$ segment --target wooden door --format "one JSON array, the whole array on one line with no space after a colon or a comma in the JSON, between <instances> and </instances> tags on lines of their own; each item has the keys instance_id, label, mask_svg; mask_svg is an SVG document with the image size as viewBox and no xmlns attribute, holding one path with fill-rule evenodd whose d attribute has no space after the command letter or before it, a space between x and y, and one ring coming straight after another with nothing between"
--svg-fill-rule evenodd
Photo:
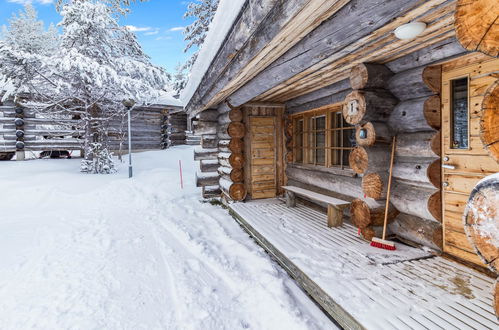
<instances>
[{"instance_id":1,"label":"wooden door","mask_svg":"<svg viewBox=\"0 0 499 330\"><path fill-rule=\"evenodd\" d=\"M277 193L277 171L276 120L276 116L249 116L250 136L250 151L251 191L250 191L252 199L275 198Z\"/></svg>"},{"instance_id":2,"label":"wooden door","mask_svg":"<svg viewBox=\"0 0 499 330\"><path fill-rule=\"evenodd\" d=\"M462 58L442 66L442 172L444 247L444 252L473 263L483 266L483 264L468 241L464 232L463 219L464 209L470 194L475 185L484 177L493 173L499 172L499 165L493 158L489 156L480 139L480 123L482 102L487 89L496 81L499 70L499 60L477 55Z\"/></svg>"}]
</instances>

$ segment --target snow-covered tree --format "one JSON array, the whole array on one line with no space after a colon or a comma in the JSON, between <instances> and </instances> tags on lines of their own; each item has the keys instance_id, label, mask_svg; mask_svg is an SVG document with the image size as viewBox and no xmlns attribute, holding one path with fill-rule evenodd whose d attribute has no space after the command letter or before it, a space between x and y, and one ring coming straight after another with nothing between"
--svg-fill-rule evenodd
<instances>
[{"instance_id":1,"label":"snow-covered tree","mask_svg":"<svg viewBox=\"0 0 499 330\"><path fill-rule=\"evenodd\" d=\"M102 3L109 5L113 10L113 12L116 12L122 14L129 12L128 5L129 7L131 3L135 2L144 1L149 1L147 0L98 0ZM70 4L74 2L79 2L92 1L94 0L57 0L56 4L56 8L60 11L66 4Z\"/></svg>"},{"instance_id":2,"label":"snow-covered tree","mask_svg":"<svg viewBox=\"0 0 499 330\"><path fill-rule=\"evenodd\" d=\"M132 32L119 24L113 8L99 1L88 1L75 1L63 6L61 10L62 21L59 25L63 30L59 50L50 55L29 54L5 43L0 43L0 72L9 78L14 87L9 93L18 97L20 92L29 92L30 97L27 105L55 118L63 116L80 119L80 129L85 132L84 146L85 158L82 162L82 171L96 173L108 173L113 171L113 163L108 147L108 135L111 121L125 118L126 110L122 104L123 99L131 99L142 102L148 102L158 97L161 90L169 83L167 73L162 69L152 65L149 58L143 51Z\"/></svg>"},{"instance_id":3,"label":"snow-covered tree","mask_svg":"<svg viewBox=\"0 0 499 330\"><path fill-rule=\"evenodd\" d=\"M180 93L185 87L187 83L188 78L188 74L187 70L185 66L179 63L176 67L173 76L172 87L176 94L180 96Z\"/></svg>"},{"instance_id":4,"label":"snow-covered tree","mask_svg":"<svg viewBox=\"0 0 499 330\"><path fill-rule=\"evenodd\" d=\"M38 14L34 7L29 3L24 6L24 10L12 16L8 21L8 27L4 26L2 33L2 38L7 43L14 46L23 51L36 54L47 54L56 50L58 46L59 39L58 32L55 26L51 25L47 31L45 29L44 22L38 19Z\"/></svg>"},{"instance_id":5,"label":"snow-covered tree","mask_svg":"<svg viewBox=\"0 0 499 330\"><path fill-rule=\"evenodd\" d=\"M190 48L196 47L199 49L204 42L210 25L216 12L218 6L219 0L195 0L194 2L190 2L184 15L184 19L195 18L195 21L184 29L184 39L187 43L184 50L186 53ZM189 71L192 67L198 56L199 50L198 50L185 62L183 69Z\"/></svg>"}]
</instances>

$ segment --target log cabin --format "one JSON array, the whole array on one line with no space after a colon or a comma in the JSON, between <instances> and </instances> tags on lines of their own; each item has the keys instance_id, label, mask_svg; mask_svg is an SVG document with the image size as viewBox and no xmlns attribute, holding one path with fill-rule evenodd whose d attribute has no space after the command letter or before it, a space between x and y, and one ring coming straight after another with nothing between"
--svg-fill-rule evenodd
<instances>
[{"instance_id":1,"label":"log cabin","mask_svg":"<svg viewBox=\"0 0 499 330\"><path fill-rule=\"evenodd\" d=\"M227 201L242 202L286 196L293 205L295 196L324 208L324 198L314 198L314 193L349 203L340 213L358 229L366 240L379 235L386 211L391 235L407 243L425 246L469 266L497 271L498 245L488 246L485 258L465 227L474 220L462 222L471 192L480 180L499 171L499 2L492 0L386 0L287 0L245 1L203 75L185 101L189 116L199 118L197 133L202 136L201 147L194 152L201 166L197 181L205 197L221 196ZM396 144L390 199L386 209L391 147L394 136ZM497 185L487 185L487 197L497 190ZM499 213L494 213L495 226L499 225Z\"/></svg>"},{"instance_id":2,"label":"log cabin","mask_svg":"<svg viewBox=\"0 0 499 330\"><path fill-rule=\"evenodd\" d=\"M0 102L0 160L11 160L17 152L17 159L24 159L23 155L27 152L45 152L51 154L56 154L61 151L81 150L83 142L82 137L82 131L78 129L78 121L69 116L64 119L48 118L42 114L21 106L10 100ZM187 116L181 102L165 92L151 104L144 104L135 107L132 117L132 147L135 152L150 150L162 150L174 145L186 144ZM127 149L125 142L128 136L125 123L126 118L114 118L110 121L109 136L111 148L115 154L121 154ZM0 101L4 90L0 84Z\"/></svg>"}]
</instances>

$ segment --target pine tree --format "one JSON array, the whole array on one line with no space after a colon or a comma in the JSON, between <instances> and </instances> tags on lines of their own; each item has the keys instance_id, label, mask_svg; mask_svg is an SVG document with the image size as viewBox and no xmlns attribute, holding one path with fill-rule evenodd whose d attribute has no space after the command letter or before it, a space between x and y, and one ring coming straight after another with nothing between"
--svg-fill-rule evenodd
<instances>
[{"instance_id":1,"label":"pine tree","mask_svg":"<svg viewBox=\"0 0 499 330\"><path fill-rule=\"evenodd\" d=\"M30 4L26 4L23 11L13 15L8 21L9 25L8 27L4 27L2 35L5 42L14 46L23 51L35 54L47 54L57 49L59 36L56 28L52 24L46 32L45 30L43 21L38 20L38 14L34 7Z\"/></svg>"},{"instance_id":2,"label":"pine tree","mask_svg":"<svg viewBox=\"0 0 499 330\"><path fill-rule=\"evenodd\" d=\"M176 67L175 70L173 77L172 87L176 94L180 95L181 92L185 87L187 83L188 75L187 71L185 66L179 63Z\"/></svg>"},{"instance_id":3,"label":"pine tree","mask_svg":"<svg viewBox=\"0 0 499 330\"><path fill-rule=\"evenodd\" d=\"M200 48L204 42L211 23L218 7L219 0L197 0L188 4L187 11L184 15L184 19L192 17L197 19L193 23L184 29L184 40L188 42L183 52L186 52L193 47L197 47L198 49L186 62L183 67L183 70L190 71L198 56Z\"/></svg>"}]
</instances>

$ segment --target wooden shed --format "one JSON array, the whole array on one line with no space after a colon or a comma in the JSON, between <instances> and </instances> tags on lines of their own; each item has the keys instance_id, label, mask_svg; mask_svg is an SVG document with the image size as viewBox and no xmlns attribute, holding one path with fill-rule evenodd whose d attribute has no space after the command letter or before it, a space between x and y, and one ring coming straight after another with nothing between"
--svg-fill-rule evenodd
<instances>
[{"instance_id":1,"label":"wooden shed","mask_svg":"<svg viewBox=\"0 0 499 330\"><path fill-rule=\"evenodd\" d=\"M227 200L246 202L283 196L288 187L308 205L327 206L328 202L316 194L332 197L348 204L343 213L367 240L378 233L383 222L390 163L391 143L396 136L396 149L391 197L388 210L389 228L392 235L405 243L423 245L468 265L482 269L489 265L466 235L463 216L471 191L481 179L499 171L499 2L492 0L393 0L385 1L363 0L291 0L287 1L263 0L257 4L248 0L236 18L186 108L191 117L199 114L203 146L194 153L202 165L197 184L202 187L205 197L221 195ZM497 245L492 253L497 259L499 249ZM499 227L499 212L494 215Z\"/></svg>"}]
</instances>

